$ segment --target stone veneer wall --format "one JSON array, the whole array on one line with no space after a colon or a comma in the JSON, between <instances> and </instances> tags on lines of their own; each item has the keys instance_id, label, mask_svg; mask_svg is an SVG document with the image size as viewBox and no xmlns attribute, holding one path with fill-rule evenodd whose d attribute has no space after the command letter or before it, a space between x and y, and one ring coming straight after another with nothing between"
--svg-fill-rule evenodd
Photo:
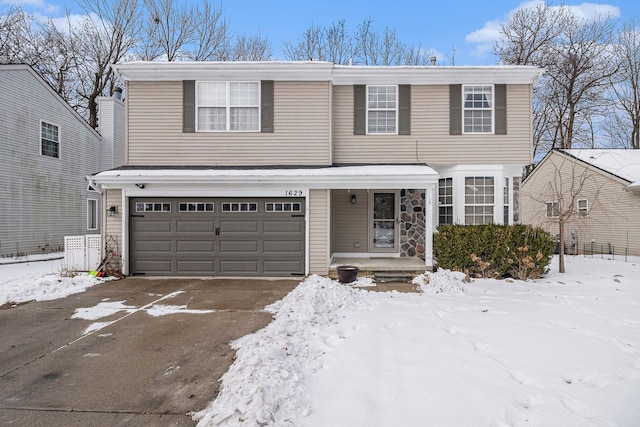
<instances>
[{"instance_id":1,"label":"stone veneer wall","mask_svg":"<svg viewBox=\"0 0 640 427\"><path fill-rule=\"evenodd\" d=\"M400 207L400 243L401 247L400 252L401 256L408 256L410 257L417 256L424 259L425 255L425 214L424 210L425 202L425 195L424 191L411 189L401 190Z\"/></svg>"}]
</instances>

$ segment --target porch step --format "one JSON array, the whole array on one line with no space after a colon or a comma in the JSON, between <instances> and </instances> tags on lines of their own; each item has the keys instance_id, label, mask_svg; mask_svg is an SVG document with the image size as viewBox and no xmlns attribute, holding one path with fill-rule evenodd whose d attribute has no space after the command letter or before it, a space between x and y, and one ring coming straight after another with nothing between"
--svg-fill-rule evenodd
<instances>
[{"instance_id":1,"label":"porch step","mask_svg":"<svg viewBox=\"0 0 640 427\"><path fill-rule=\"evenodd\" d=\"M404 281L410 282L415 274L408 272L374 272L374 278L377 283L394 282L406 282Z\"/></svg>"}]
</instances>

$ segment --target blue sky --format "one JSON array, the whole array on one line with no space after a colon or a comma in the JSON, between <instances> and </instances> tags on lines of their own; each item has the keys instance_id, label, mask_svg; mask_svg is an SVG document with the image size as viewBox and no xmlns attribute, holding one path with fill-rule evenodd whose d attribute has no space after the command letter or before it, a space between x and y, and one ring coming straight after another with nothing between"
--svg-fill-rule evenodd
<instances>
[{"instance_id":1,"label":"blue sky","mask_svg":"<svg viewBox=\"0 0 640 427\"><path fill-rule=\"evenodd\" d=\"M235 33L260 34L270 40L273 52L278 59L285 59L280 51L285 41L295 42L311 24L322 26L344 19L349 29L353 29L365 19L372 18L374 29L380 32L387 26L396 30L400 39L406 43L413 43L434 52L440 61L449 62L455 48L455 65L480 65L493 64L497 61L490 53L490 48L496 38L500 23L506 19L513 10L533 3L537 0L523 1L480 1L476 0L452 1L397 0L393 1L363 0L325 0L313 2L302 0L222 0L223 16L229 20L231 30ZM580 15L587 17L597 14L611 14L621 21L627 21L632 18L640 18L640 0L610 0L602 3L592 3L569 1L563 2ZM45 16L62 17L68 7L72 14L79 12L74 0L0 0L0 11L6 9L10 3L21 5L25 11Z\"/></svg>"}]
</instances>

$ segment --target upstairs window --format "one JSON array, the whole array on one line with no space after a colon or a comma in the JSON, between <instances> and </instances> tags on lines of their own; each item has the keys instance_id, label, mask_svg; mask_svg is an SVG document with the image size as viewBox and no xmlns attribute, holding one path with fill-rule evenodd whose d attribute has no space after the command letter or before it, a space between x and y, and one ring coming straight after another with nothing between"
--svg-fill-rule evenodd
<instances>
[{"instance_id":1,"label":"upstairs window","mask_svg":"<svg viewBox=\"0 0 640 427\"><path fill-rule=\"evenodd\" d=\"M397 134L397 116L398 94L398 86L367 86L367 134Z\"/></svg>"},{"instance_id":2,"label":"upstairs window","mask_svg":"<svg viewBox=\"0 0 640 427\"><path fill-rule=\"evenodd\" d=\"M47 156L55 158L59 158L59 126L42 121L41 124L41 130L40 134L41 138L41 155Z\"/></svg>"},{"instance_id":3,"label":"upstairs window","mask_svg":"<svg viewBox=\"0 0 640 427\"><path fill-rule=\"evenodd\" d=\"M197 131L260 131L259 121L260 113L260 82L197 82L196 87L197 117Z\"/></svg>"},{"instance_id":4,"label":"upstairs window","mask_svg":"<svg viewBox=\"0 0 640 427\"><path fill-rule=\"evenodd\" d=\"M494 105L493 98L493 85L465 85L463 88L463 127L464 133L493 133L493 109Z\"/></svg>"}]
</instances>

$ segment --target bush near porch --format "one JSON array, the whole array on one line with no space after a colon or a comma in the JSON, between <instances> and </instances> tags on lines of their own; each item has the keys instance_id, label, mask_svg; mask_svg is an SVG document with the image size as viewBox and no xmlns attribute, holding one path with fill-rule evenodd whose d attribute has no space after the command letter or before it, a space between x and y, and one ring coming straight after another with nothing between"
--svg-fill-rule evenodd
<instances>
[{"instance_id":1,"label":"bush near porch","mask_svg":"<svg viewBox=\"0 0 640 427\"><path fill-rule=\"evenodd\" d=\"M450 270L463 272L472 277L499 278L511 277L522 280L539 278L547 272L552 257L555 240L551 234L540 228L527 225L506 225L487 224L483 225L440 225L434 237L434 256L436 260L436 267Z\"/></svg>"}]
</instances>

